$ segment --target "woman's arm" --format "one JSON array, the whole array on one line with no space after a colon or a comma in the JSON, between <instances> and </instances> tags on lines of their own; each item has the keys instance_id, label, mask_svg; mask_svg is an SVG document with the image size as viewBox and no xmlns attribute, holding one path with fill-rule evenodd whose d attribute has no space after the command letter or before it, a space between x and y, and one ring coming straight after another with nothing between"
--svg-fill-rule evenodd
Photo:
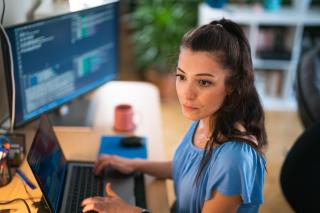
<instances>
[{"instance_id":1,"label":"woman's arm","mask_svg":"<svg viewBox=\"0 0 320 213\"><path fill-rule=\"evenodd\" d=\"M150 161L141 159L137 159L133 161L135 161L136 171L138 171L154 176L154 177L166 179L167 178L172 178L172 161L162 161L164 162Z\"/></svg>"},{"instance_id":2,"label":"woman's arm","mask_svg":"<svg viewBox=\"0 0 320 213\"><path fill-rule=\"evenodd\" d=\"M100 174L103 168L107 167L111 167L115 169L124 174L129 174L135 171L137 171L148 174L157 178L172 178L172 162L170 161L166 161L162 162L152 161L141 159L134 159L124 158L119 156L113 155L101 155L95 164L94 171L96 175Z\"/></svg>"},{"instance_id":3,"label":"woman's arm","mask_svg":"<svg viewBox=\"0 0 320 213\"><path fill-rule=\"evenodd\" d=\"M205 201L202 211L202 213L235 213L241 204L242 202L241 196L240 195L228 196L222 194L217 191L213 191L213 194L212 199Z\"/></svg>"}]
</instances>

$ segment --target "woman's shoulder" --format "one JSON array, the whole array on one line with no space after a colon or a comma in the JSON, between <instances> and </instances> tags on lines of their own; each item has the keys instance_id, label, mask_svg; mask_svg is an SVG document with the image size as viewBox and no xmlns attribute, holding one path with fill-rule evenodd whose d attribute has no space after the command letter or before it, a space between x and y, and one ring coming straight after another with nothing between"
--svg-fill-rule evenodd
<instances>
[{"instance_id":1,"label":"woman's shoulder","mask_svg":"<svg viewBox=\"0 0 320 213\"><path fill-rule=\"evenodd\" d=\"M242 141L227 141L219 146L218 148L217 146L216 158L221 160L225 160L229 162L240 162L242 161L249 162L258 160L263 162L261 163L265 163L264 157L263 157L261 153L257 153L259 152L251 145Z\"/></svg>"},{"instance_id":2,"label":"woman's shoulder","mask_svg":"<svg viewBox=\"0 0 320 213\"><path fill-rule=\"evenodd\" d=\"M225 151L234 151L249 152L253 150L255 150L252 145L249 145L248 143L238 140L230 140L223 143L219 146L219 148L224 150Z\"/></svg>"},{"instance_id":3,"label":"woman's shoulder","mask_svg":"<svg viewBox=\"0 0 320 213\"><path fill-rule=\"evenodd\" d=\"M263 183L265 172L265 165L262 159L252 146L240 141L229 141L217 147L216 154L213 155L215 159L211 163L207 170L208 182L208 188L206 196L207 198L211 197L213 188L225 195L231 195L240 194L244 204L254 203L259 204L263 202Z\"/></svg>"}]
</instances>

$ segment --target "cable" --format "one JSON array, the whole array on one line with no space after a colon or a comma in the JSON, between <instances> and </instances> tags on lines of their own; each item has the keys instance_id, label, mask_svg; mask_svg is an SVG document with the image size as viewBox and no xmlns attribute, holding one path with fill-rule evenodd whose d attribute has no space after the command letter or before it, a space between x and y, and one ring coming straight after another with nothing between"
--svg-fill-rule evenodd
<instances>
[{"instance_id":1,"label":"cable","mask_svg":"<svg viewBox=\"0 0 320 213\"><path fill-rule=\"evenodd\" d=\"M3 8L1 18L1 24L2 26L3 22L5 11L5 0L1 1L3 2Z\"/></svg>"},{"instance_id":2,"label":"cable","mask_svg":"<svg viewBox=\"0 0 320 213\"><path fill-rule=\"evenodd\" d=\"M1 26L3 23L3 19L5 11L5 0L2 1L3 5L2 3L3 7L1 18L1 22L0 20ZM8 131L6 129L2 128L2 124L6 121L4 120L2 121L1 122L0 127L0 131L3 130Z\"/></svg>"},{"instance_id":3,"label":"cable","mask_svg":"<svg viewBox=\"0 0 320 213\"><path fill-rule=\"evenodd\" d=\"M9 51L10 63L11 79L12 83L12 107L10 124L10 128L9 132L11 133L13 132L15 116L15 109L16 99L15 82L14 73L13 60L12 49L10 41L7 34L4 29L2 24L1 23L0 27L6 40L8 47Z\"/></svg>"},{"instance_id":4,"label":"cable","mask_svg":"<svg viewBox=\"0 0 320 213\"><path fill-rule=\"evenodd\" d=\"M28 211L28 213L32 213L31 212L30 208L28 204L24 199L20 198L18 198L8 201L4 202L0 202L0 205L6 205L14 202L21 201L24 203Z\"/></svg>"},{"instance_id":5,"label":"cable","mask_svg":"<svg viewBox=\"0 0 320 213\"><path fill-rule=\"evenodd\" d=\"M22 183L23 186L27 194L29 199L32 201L33 205L37 203L35 202L37 201L33 200L37 198L33 198L30 193L27 189L26 184L19 178Z\"/></svg>"}]
</instances>

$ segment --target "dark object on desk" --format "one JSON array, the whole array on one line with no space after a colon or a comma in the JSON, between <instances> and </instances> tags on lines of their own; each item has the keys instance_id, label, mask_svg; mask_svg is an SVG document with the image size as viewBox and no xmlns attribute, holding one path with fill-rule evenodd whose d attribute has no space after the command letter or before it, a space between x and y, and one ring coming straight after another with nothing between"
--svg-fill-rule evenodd
<instances>
[{"instance_id":1,"label":"dark object on desk","mask_svg":"<svg viewBox=\"0 0 320 213\"><path fill-rule=\"evenodd\" d=\"M300 118L305 128L308 128L318 120L320 120L320 59L320 44L317 47L308 52L306 52L302 58L298 67L296 79L296 95L298 103L298 110Z\"/></svg>"},{"instance_id":2,"label":"dark object on desk","mask_svg":"<svg viewBox=\"0 0 320 213\"><path fill-rule=\"evenodd\" d=\"M136 202L136 206L143 208L147 208L146 197L144 175L145 174L136 172L135 174L134 172L134 191Z\"/></svg>"},{"instance_id":3,"label":"dark object on desk","mask_svg":"<svg viewBox=\"0 0 320 213\"><path fill-rule=\"evenodd\" d=\"M10 169L9 165L8 164L7 158L3 158L5 159L0 159L0 187L2 187L10 183L12 178L11 176Z\"/></svg>"},{"instance_id":4,"label":"dark object on desk","mask_svg":"<svg viewBox=\"0 0 320 213\"><path fill-rule=\"evenodd\" d=\"M144 144L144 138L136 136L132 136L128 137L125 137L121 139L120 144L123 147L129 147L127 148L134 147L142 147Z\"/></svg>"},{"instance_id":5,"label":"dark object on desk","mask_svg":"<svg viewBox=\"0 0 320 213\"><path fill-rule=\"evenodd\" d=\"M118 173L111 173L105 174L107 177L98 178L92 174L93 166L93 162L81 162L67 161L60 146L51 124L45 115L43 115L40 120L40 124L29 150L27 158L30 168L38 183L48 206L52 212L63 212L67 213L72 212L79 212L83 210L80 205L82 200L88 197L99 196L105 196L105 188L104 183L109 182L113 185L113 190L117 193L128 203L135 204L135 200L134 187L135 181L133 176L125 176ZM51 184L54 183L54 190ZM54 175L56 174L66 174L64 175Z\"/></svg>"},{"instance_id":6,"label":"dark object on desk","mask_svg":"<svg viewBox=\"0 0 320 213\"><path fill-rule=\"evenodd\" d=\"M10 167L19 167L22 161L24 160L26 153L25 135L20 133L15 133L13 134L9 134L5 135L11 140L11 146L8 155L8 161L10 165Z\"/></svg>"},{"instance_id":7,"label":"dark object on desk","mask_svg":"<svg viewBox=\"0 0 320 213\"><path fill-rule=\"evenodd\" d=\"M280 182L284 194L288 202L297 213L303 213L307 212L311 213L316 212L320 212L319 198L320 186L320 154L319 156L320 145L319 141L320 135L320 122L303 132L291 149L287 155L281 170Z\"/></svg>"},{"instance_id":8,"label":"dark object on desk","mask_svg":"<svg viewBox=\"0 0 320 213\"><path fill-rule=\"evenodd\" d=\"M12 142L11 141L6 135L0 135L0 187L4 186L10 183L11 179L10 166L8 162L8 153L9 153Z\"/></svg>"},{"instance_id":9,"label":"dark object on desk","mask_svg":"<svg viewBox=\"0 0 320 213\"><path fill-rule=\"evenodd\" d=\"M48 207L53 212L63 212L67 213L72 212L78 212L82 211L80 204L83 199L87 197L98 196L104 196L104 181L95 177L92 172L93 166L93 162L81 162L67 161L56 136L52 126L47 117L43 114L41 117L39 126L35 135L27 156L27 161L36 180L43 194ZM54 187L50 185L54 183Z\"/></svg>"}]
</instances>

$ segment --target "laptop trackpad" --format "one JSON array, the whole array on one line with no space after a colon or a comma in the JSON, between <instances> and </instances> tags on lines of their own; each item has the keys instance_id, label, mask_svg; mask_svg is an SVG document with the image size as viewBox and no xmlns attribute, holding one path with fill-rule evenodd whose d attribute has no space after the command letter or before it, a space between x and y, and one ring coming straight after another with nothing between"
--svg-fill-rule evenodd
<instances>
[{"instance_id":1,"label":"laptop trackpad","mask_svg":"<svg viewBox=\"0 0 320 213\"><path fill-rule=\"evenodd\" d=\"M135 182L134 177L133 175L124 175L111 168L105 168L103 171L103 176L105 177L106 183L110 182L112 190L118 194L121 198L129 204L134 205L136 204L135 196L134 191L134 186Z\"/></svg>"}]
</instances>

